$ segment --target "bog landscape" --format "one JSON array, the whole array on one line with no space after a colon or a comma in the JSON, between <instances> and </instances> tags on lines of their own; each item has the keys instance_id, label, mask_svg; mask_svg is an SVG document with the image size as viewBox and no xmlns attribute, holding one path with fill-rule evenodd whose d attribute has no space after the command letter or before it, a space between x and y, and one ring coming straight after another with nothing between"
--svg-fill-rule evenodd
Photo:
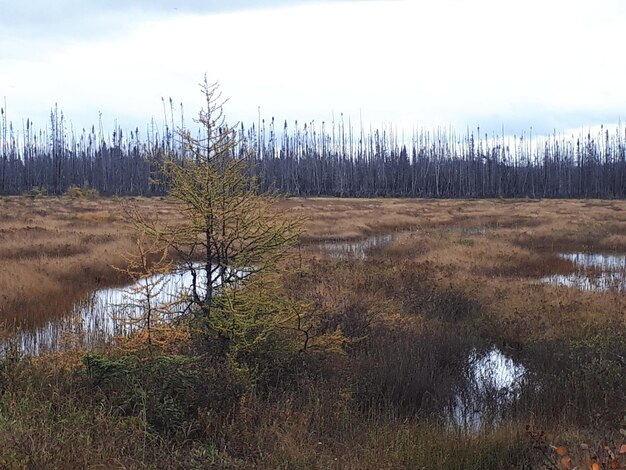
<instances>
[{"instance_id":1,"label":"bog landscape","mask_svg":"<svg viewBox=\"0 0 626 470\"><path fill-rule=\"evenodd\" d=\"M426 468L449 469L572 468L626 468L623 423L626 357L626 137L624 129L603 129L595 136L508 139L471 132L459 137L449 130L417 131L410 137L343 124L279 126L272 121L246 129L225 123L217 85L203 84L207 106L198 118L199 130L187 131L170 120L150 135L68 131L61 112L53 113L49 133L32 130L29 123L18 137L4 112L0 137L0 342L0 468Z\"/></svg>"}]
</instances>

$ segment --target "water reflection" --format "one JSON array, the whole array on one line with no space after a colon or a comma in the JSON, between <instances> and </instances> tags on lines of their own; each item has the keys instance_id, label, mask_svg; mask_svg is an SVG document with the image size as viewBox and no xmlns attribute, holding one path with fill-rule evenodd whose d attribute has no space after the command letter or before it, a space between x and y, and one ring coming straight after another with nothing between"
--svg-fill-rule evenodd
<instances>
[{"instance_id":1,"label":"water reflection","mask_svg":"<svg viewBox=\"0 0 626 470\"><path fill-rule=\"evenodd\" d=\"M87 298L75 305L71 313L66 317L49 321L43 326L33 330L22 331L17 336L4 343L3 349L10 347L19 349L20 354L37 355L43 352L70 349L77 346L92 346L106 343L116 336L126 336L139 327L148 307L157 315L166 320L178 316L188 305L187 299L192 295L193 276L194 270L197 278L198 295L202 297L205 293L201 286L206 285L207 272L197 263L190 268L179 268L173 271L145 278L134 284L119 288L108 288L95 291ZM243 271L229 271L228 275L235 280L244 278L249 274ZM213 273L213 286L218 287L221 283L219 274Z\"/></svg>"},{"instance_id":2,"label":"water reflection","mask_svg":"<svg viewBox=\"0 0 626 470\"><path fill-rule=\"evenodd\" d=\"M518 397L521 390L521 382L526 371L523 365L517 363L494 347L488 351L481 354L476 349L470 352L468 359L466 387L457 393L452 408L452 419L455 426L468 431L476 432L488 424L495 425L500 420L505 409L509 405Z\"/></svg>"},{"instance_id":3,"label":"water reflection","mask_svg":"<svg viewBox=\"0 0 626 470\"><path fill-rule=\"evenodd\" d=\"M565 275L554 275L541 278L542 282L560 286L575 287L582 290L591 291L602 291L613 290L626 291L626 255L610 255L586 253L567 253L558 255L562 258L573 262L578 268L576 272Z\"/></svg>"},{"instance_id":4,"label":"water reflection","mask_svg":"<svg viewBox=\"0 0 626 470\"><path fill-rule=\"evenodd\" d=\"M380 248L392 242L394 238L393 235L385 235L383 236L373 236L363 240L341 241L332 241L324 242L318 245L321 250L328 253L329 257L336 260L355 259L366 259L369 252L374 249Z\"/></svg>"}]
</instances>

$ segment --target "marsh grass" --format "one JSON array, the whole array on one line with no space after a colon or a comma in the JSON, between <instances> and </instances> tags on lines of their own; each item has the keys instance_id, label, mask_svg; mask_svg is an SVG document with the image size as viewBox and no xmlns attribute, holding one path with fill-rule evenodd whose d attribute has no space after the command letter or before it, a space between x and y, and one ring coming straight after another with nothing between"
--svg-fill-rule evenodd
<instances>
[{"instance_id":1,"label":"marsh grass","mask_svg":"<svg viewBox=\"0 0 626 470\"><path fill-rule=\"evenodd\" d=\"M132 232L127 225L121 207L123 201L112 199L27 198L19 197L0 198L0 318L7 327L31 328L45 324L51 318L58 318L70 312L73 305L97 288L125 284L128 278L110 266L123 263L123 254L132 250ZM176 210L165 202L160 209L170 218L176 218ZM143 210L152 211L151 200L137 200Z\"/></svg>"},{"instance_id":2,"label":"marsh grass","mask_svg":"<svg viewBox=\"0 0 626 470\"><path fill-rule=\"evenodd\" d=\"M286 208L308 217L308 229L300 251L299 270L283 278L282 290L320 313L319 332L341 330L347 339L343 353L324 357L303 355L267 376L272 380L250 385L209 364L202 365L216 381L199 386L232 385L230 398L215 395L213 405L195 399L186 376L178 376L153 358L194 355L193 343L183 334L158 353L133 346L133 337L114 349L99 351L104 364L120 363L128 378L97 382L81 357L88 346L69 337L74 351L27 359L9 353L0 366L0 466L11 468L45 467L326 468L539 468L544 457L531 447L525 430L528 423L546 430L551 440L599 442L605 437L612 440L623 413L626 299L617 292L586 292L538 283L541 276L575 271L573 263L558 256L558 252L583 250L626 251L626 203L619 201L493 201L290 199L280 202ZM64 315L76 301L94 289L128 282L111 267L133 244L118 199L0 198L0 312L7 327L15 323L27 328ZM474 350L483 351L495 345L526 367L518 398L504 405L495 392L482 403L502 413L497 422L473 432L450 426L449 413L457 392L467 386L467 356ZM314 245L328 239L360 239L394 232L394 242L368 253L367 259L332 261ZM165 199L136 199L138 206L172 222L178 217L175 205ZM171 388L162 395L151 395L167 382ZM165 382L165 374L179 378ZM222 405L225 414L211 408Z\"/></svg>"}]
</instances>

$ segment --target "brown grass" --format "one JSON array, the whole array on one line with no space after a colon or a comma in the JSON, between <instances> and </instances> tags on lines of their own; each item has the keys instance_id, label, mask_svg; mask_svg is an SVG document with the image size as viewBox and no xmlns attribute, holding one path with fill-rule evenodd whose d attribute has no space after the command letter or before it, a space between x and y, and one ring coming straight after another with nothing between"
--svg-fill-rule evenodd
<instances>
[{"instance_id":1,"label":"brown grass","mask_svg":"<svg viewBox=\"0 0 626 470\"><path fill-rule=\"evenodd\" d=\"M482 314L497 326L498 340L527 342L533 339L585 337L590 334L616 333L623 330L625 302L618 293L591 293L539 284L539 278L552 274L566 274L576 270L572 263L557 256L559 252L586 251L609 253L626 253L626 201L538 200L374 200L296 199L284 202L289 208L297 207L310 218L309 239L362 237L399 230L394 242L373 255L382 259L411 260L428 263L442 284L456 285L472 293L483 305Z\"/></svg>"},{"instance_id":2,"label":"brown grass","mask_svg":"<svg viewBox=\"0 0 626 470\"><path fill-rule=\"evenodd\" d=\"M584 301L590 295L534 284L537 278L545 275L572 272L572 263L555 256L560 251L589 250L607 252L626 252L626 201L541 200L455 200L290 198L281 202L281 206L290 213L305 216L308 221L303 243L334 239L356 239L379 234L396 233L394 242L381 250L378 256L397 260L408 259L430 263L442 279L470 287L479 285L481 294L507 322L515 312L540 312L541 298L566 297L568 306L575 300L581 305L610 305L611 301L598 301L599 295L592 295L593 301ZM63 314L79 299L95 288L123 283L127 280L110 266L122 264L122 255L132 249L132 230L127 226L122 206L129 200L7 197L0 199L0 320L8 324L39 324L46 319ZM138 198L131 201L146 213L157 214L163 220L174 221L181 216L174 203L163 198ZM603 311L602 319L621 320L619 306ZM507 291L506 302L502 302L496 292ZM575 319L576 315L570 312L566 318ZM553 302L547 300L550 310ZM594 313L599 307L589 309Z\"/></svg>"},{"instance_id":3,"label":"brown grass","mask_svg":"<svg viewBox=\"0 0 626 470\"><path fill-rule=\"evenodd\" d=\"M96 288L123 283L127 279L110 266L123 264L123 254L132 250L132 231L126 223L122 206L127 202L115 199L75 200L68 198L48 198L34 199L22 197L0 198L0 320L9 326L15 323L21 326L37 325L48 319L66 313L75 302ZM178 213L170 202L157 200L139 199L135 201L144 212L153 211L156 203L160 214L174 221Z\"/></svg>"},{"instance_id":4,"label":"brown grass","mask_svg":"<svg viewBox=\"0 0 626 470\"><path fill-rule=\"evenodd\" d=\"M514 238L516 242L525 246L548 248L554 246L560 249L589 247L595 249L619 251L626 249L622 236L626 227L626 201L537 200L439 200L417 199L344 199L318 198L312 199L292 198L282 202L285 208L308 217L310 222L305 238L309 240L318 240L330 238L347 239L387 233L397 230L424 229L448 230L459 233L485 232L500 237ZM569 246L559 245L566 240Z\"/></svg>"},{"instance_id":5,"label":"brown grass","mask_svg":"<svg viewBox=\"0 0 626 470\"><path fill-rule=\"evenodd\" d=\"M437 200L294 198L281 201L282 208L308 218L301 254L303 271L285 278L284 289L320 314L320 329L341 330L348 339L345 354L311 368L310 378L288 390L286 378L270 395L247 395L230 421L210 424L220 432L206 431L210 439L183 446L169 441L146 449L140 416L122 417L103 408L106 399L95 394L76 365L71 368L77 376L55 381L60 389L50 393L47 377L57 374L25 364L12 383L16 398L27 392L25 379L40 371L42 388L16 411L15 426L0 428L0 442L13 453L0 454L16 466L30 455L43 455L34 465L60 465L53 448L38 446L36 439L59 446L75 466L87 465L74 450L76 445L84 446L93 465L133 467L139 458L153 466L210 460L205 454L216 451L216 464L225 468L507 468L530 468L537 458L525 441L523 427L530 420L567 435L585 425L605 430L623 404L622 360L626 350L625 297L617 292L586 292L539 283L540 276L574 271L573 264L556 256L563 251L626 252L626 201ZM132 230L127 226L119 199L23 198L0 198L0 316L7 323L37 324L67 311L75 301L95 288L126 282L123 276L109 266L121 264L123 253L132 249ZM463 361L469 349L495 343L535 372L504 425L476 436L457 434L442 426L435 416L462 380ZM393 242L369 253L366 260L331 261L316 245L322 240L353 239L393 233ZM164 199L135 199L140 210L174 223L180 215L173 203ZM32 405L50 399L59 412L40 422L38 417L50 412ZM57 425L65 432L84 427L79 440L57 437Z\"/></svg>"}]
</instances>

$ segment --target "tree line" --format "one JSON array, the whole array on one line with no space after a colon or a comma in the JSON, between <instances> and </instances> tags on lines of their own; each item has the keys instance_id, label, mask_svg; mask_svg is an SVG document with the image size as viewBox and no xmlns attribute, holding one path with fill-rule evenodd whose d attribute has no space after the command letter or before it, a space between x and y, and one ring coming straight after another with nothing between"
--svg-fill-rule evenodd
<instances>
[{"instance_id":1,"label":"tree line","mask_svg":"<svg viewBox=\"0 0 626 470\"><path fill-rule=\"evenodd\" d=\"M626 198L626 129L619 125L614 129L602 126L598 131L577 135L532 136L532 131L521 136L489 135L476 128L459 134L452 128L417 129L407 134L392 127L378 129L356 126L342 117L333 122L277 123L275 119L261 120L249 126L237 125L237 144L232 151L247 158L251 172L259 178L261 190L276 189L280 194L303 196L476 198L509 197L552 198ZM0 195L22 194L34 190L51 194L62 194L73 186L90 186L104 195L162 195L168 190L164 185L154 182L160 180L158 172L165 157L184 160L186 150L178 139L173 116L158 124L153 119L142 132L137 128L128 133L119 127L105 133L101 123L76 132L56 107L45 129L36 129L28 119L19 129L9 120L3 108L0 115Z\"/></svg>"}]
</instances>

